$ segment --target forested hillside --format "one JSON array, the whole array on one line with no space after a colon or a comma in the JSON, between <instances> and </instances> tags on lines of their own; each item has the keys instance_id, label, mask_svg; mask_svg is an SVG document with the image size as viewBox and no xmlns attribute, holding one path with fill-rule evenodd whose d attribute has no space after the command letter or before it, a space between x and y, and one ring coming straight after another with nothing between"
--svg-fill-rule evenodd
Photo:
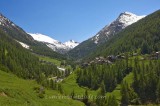
<instances>
[{"instance_id":1,"label":"forested hillside","mask_svg":"<svg viewBox=\"0 0 160 106\"><path fill-rule=\"evenodd\" d=\"M128 57L127 53L125 59L121 59L117 60L111 64L90 64L92 65L86 67L82 67L76 70L76 81L81 88L81 89L85 87L89 88L89 90L93 89L97 93L96 98L98 99L90 99L92 100L87 102L89 103L95 103L99 106L118 106L118 104L125 105L136 105L155 104L159 104L160 102L160 70L159 72L160 66L160 60L151 60L138 58L138 56L132 57ZM90 92L88 95L92 95L94 94ZM99 95L101 97L106 97L104 98L99 98L98 100ZM73 92L78 92L77 89ZM109 98L108 95L113 95ZM111 105L115 103L117 104L115 105ZM127 79L125 78L128 77Z\"/></svg>"},{"instance_id":2,"label":"forested hillside","mask_svg":"<svg viewBox=\"0 0 160 106\"><path fill-rule=\"evenodd\" d=\"M109 31L102 31L101 34L102 38L99 38L103 41L97 45L98 34L93 41L84 41L75 51L71 51L67 56L75 57L76 61L72 61L72 58L68 59L62 55L53 51L43 43L35 40L19 27L0 14L1 21L0 26L0 98L0 105L11 105L15 106L19 105L34 106L77 106L83 106L84 104L87 106L112 106L145 105L160 105L160 9L152 14L148 15L143 19L123 29L122 23L116 23L116 27L112 23L111 28L113 28L112 33L109 38L103 39ZM29 46L27 49L20 43L21 42ZM80 50L85 46L84 52ZM119 30L116 28L122 25ZM127 14L127 18L132 15ZM118 30L115 34L115 29ZM89 54L92 50L93 52Z\"/></svg>"},{"instance_id":3,"label":"forested hillside","mask_svg":"<svg viewBox=\"0 0 160 106\"><path fill-rule=\"evenodd\" d=\"M38 58L25 49L17 42L4 33L1 29L0 31L0 66L3 71L10 71L17 75L17 76L29 79L33 79L40 80L40 77L43 72L46 76L52 75L56 75L55 76L58 74L58 70L55 65L43 64L40 63Z\"/></svg>"},{"instance_id":4,"label":"forested hillside","mask_svg":"<svg viewBox=\"0 0 160 106\"><path fill-rule=\"evenodd\" d=\"M55 52L51 49L45 44L41 42L36 41L28 34L21 28L11 21L1 14L0 15L0 29L2 30L12 38L25 44L29 46L29 50L34 53L42 55L49 56L53 58L61 59L65 59L65 56L64 56L60 54Z\"/></svg>"},{"instance_id":5,"label":"forested hillside","mask_svg":"<svg viewBox=\"0 0 160 106\"><path fill-rule=\"evenodd\" d=\"M80 59L86 57L91 53L95 51L97 47L102 45L106 43L110 38L111 40L113 36L120 32L127 27L132 24L145 17L145 15L143 16L138 16L132 13L128 12L124 12L122 13L118 16L116 20L115 20L109 24L107 25L103 28L96 34L92 37L87 40L86 40L81 43L76 47L67 53L69 56L70 57L74 58L75 59Z\"/></svg>"},{"instance_id":6,"label":"forested hillside","mask_svg":"<svg viewBox=\"0 0 160 106\"><path fill-rule=\"evenodd\" d=\"M160 71L159 73L160 65L159 57L160 45L160 29L159 31L160 25L160 9L154 13L132 25L123 30L111 39L104 45L97 48L97 51L93 52L90 56L87 57L87 61L92 60L85 64L75 70L76 77L76 82L79 86L80 91L85 88L88 90L84 94L89 95L88 91L93 94L90 90L94 90L97 94L96 99L90 100L87 97L84 102L86 104L97 104L97 106L102 106L135 105L146 105L153 104L157 105L160 104ZM92 58L99 57L103 57L101 56L109 57L105 59L113 58L113 61L107 63L99 61L101 62L97 62ZM77 89L72 92L78 92L78 87L74 87ZM104 97L106 98L101 98L97 99L99 96ZM110 95L111 93L111 97L106 95Z\"/></svg>"},{"instance_id":7,"label":"forested hillside","mask_svg":"<svg viewBox=\"0 0 160 106\"><path fill-rule=\"evenodd\" d=\"M160 25L160 10L159 10L154 13L145 17L145 18L141 20L136 23L135 23L130 26L129 26L125 29L116 35L105 44L102 46L97 47L97 50L90 54L90 57L94 57L100 55L105 55L103 56L112 55L117 55L121 53L128 52L139 52L143 54L151 53L151 52L155 51L159 51L160 49L160 29L159 31Z\"/></svg>"}]
</instances>

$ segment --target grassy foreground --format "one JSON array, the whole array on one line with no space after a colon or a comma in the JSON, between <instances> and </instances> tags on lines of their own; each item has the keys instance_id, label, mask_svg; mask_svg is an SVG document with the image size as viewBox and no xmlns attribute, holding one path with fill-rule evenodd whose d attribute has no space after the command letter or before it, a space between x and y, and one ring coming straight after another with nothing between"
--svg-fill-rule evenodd
<instances>
[{"instance_id":1,"label":"grassy foreground","mask_svg":"<svg viewBox=\"0 0 160 106\"><path fill-rule=\"evenodd\" d=\"M39 87L41 86L37 84L36 81L30 80L25 80L21 79L14 75L13 74L4 72L0 70L0 106L54 106L84 106L84 104L78 101L73 100L69 98L54 98L57 97L63 97L57 91L49 90L45 89L45 91L44 98L42 98L38 97L38 93L34 90L35 87Z\"/></svg>"}]
</instances>

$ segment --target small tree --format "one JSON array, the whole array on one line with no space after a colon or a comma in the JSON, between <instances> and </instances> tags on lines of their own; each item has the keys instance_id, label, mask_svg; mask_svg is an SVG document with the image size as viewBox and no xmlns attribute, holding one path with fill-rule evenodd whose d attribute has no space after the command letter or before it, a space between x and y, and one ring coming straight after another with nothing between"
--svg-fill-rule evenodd
<instances>
[{"instance_id":1,"label":"small tree","mask_svg":"<svg viewBox=\"0 0 160 106\"><path fill-rule=\"evenodd\" d=\"M160 101L160 78L159 80L156 91L156 99L157 97L156 101L159 105Z\"/></svg>"},{"instance_id":2,"label":"small tree","mask_svg":"<svg viewBox=\"0 0 160 106\"><path fill-rule=\"evenodd\" d=\"M62 95L64 93L62 88L61 84L58 84L58 90Z\"/></svg>"},{"instance_id":3,"label":"small tree","mask_svg":"<svg viewBox=\"0 0 160 106\"><path fill-rule=\"evenodd\" d=\"M105 95L106 91L104 83L104 81L102 81L100 88L100 92L98 92L96 100L96 104L99 106L105 106L105 97L106 99Z\"/></svg>"},{"instance_id":4,"label":"small tree","mask_svg":"<svg viewBox=\"0 0 160 106\"><path fill-rule=\"evenodd\" d=\"M70 95L73 100L74 98L75 94L74 90L73 90Z\"/></svg>"},{"instance_id":5,"label":"small tree","mask_svg":"<svg viewBox=\"0 0 160 106\"><path fill-rule=\"evenodd\" d=\"M54 89L52 88L54 88L53 79L51 79L50 82L50 88Z\"/></svg>"},{"instance_id":6,"label":"small tree","mask_svg":"<svg viewBox=\"0 0 160 106\"><path fill-rule=\"evenodd\" d=\"M83 101L86 105L88 102L88 90L86 90L83 98Z\"/></svg>"},{"instance_id":7,"label":"small tree","mask_svg":"<svg viewBox=\"0 0 160 106\"><path fill-rule=\"evenodd\" d=\"M106 106L118 106L118 103L115 96L114 95L110 95L107 99L107 102Z\"/></svg>"},{"instance_id":8,"label":"small tree","mask_svg":"<svg viewBox=\"0 0 160 106\"><path fill-rule=\"evenodd\" d=\"M121 101L122 105L128 105L129 103L129 96L127 88L128 84L125 82L124 81L121 85L121 93L122 97Z\"/></svg>"}]
</instances>

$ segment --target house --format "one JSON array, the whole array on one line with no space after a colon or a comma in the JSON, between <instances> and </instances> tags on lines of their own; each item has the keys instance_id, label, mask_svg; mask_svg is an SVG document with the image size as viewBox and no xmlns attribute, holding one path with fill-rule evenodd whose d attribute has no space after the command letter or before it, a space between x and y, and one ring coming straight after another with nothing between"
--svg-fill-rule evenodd
<instances>
[{"instance_id":1,"label":"house","mask_svg":"<svg viewBox=\"0 0 160 106\"><path fill-rule=\"evenodd\" d=\"M111 55L107 57L109 61L114 62L116 60L116 56L112 55Z\"/></svg>"},{"instance_id":2,"label":"house","mask_svg":"<svg viewBox=\"0 0 160 106\"><path fill-rule=\"evenodd\" d=\"M150 59L160 59L160 51L156 52L155 52L150 55Z\"/></svg>"}]
</instances>

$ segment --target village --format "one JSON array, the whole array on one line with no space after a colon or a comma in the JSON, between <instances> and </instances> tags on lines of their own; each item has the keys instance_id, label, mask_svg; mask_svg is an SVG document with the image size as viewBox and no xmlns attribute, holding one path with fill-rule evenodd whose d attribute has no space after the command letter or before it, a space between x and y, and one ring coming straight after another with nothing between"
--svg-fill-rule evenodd
<instances>
[{"instance_id":1,"label":"village","mask_svg":"<svg viewBox=\"0 0 160 106\"><path fill-rule=\"evenodd\" d=\"M125 59L126 59L126 55L127 54L123 53L119 55L114 56L116 55L110 55L106 57L101 56L97 57L93 60L88 62L83 63L82 66L82 67L86 67L91 65L92 64L111 64L115 62L116 60ZM128 55L128 58L136 57L139 56L140 58L138 59L143 60L156 60L160 59L160 51L156 52L154 52L149 55L140 55L137 53L133 53Z\"/></svg>"}]
</instances>

